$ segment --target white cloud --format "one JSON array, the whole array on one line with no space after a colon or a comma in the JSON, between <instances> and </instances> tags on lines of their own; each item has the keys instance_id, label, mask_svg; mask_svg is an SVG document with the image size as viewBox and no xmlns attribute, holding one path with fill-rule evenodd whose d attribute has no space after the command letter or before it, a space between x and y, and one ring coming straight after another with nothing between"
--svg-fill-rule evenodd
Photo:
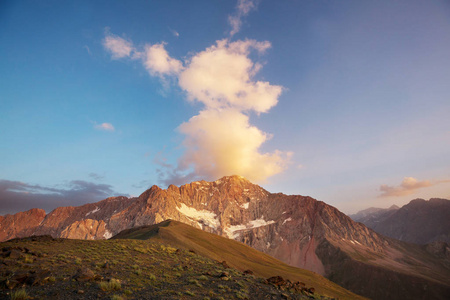
<instances>
[{"instance_id":1,"label":"white cloud","mask_svg":"<svg viewBox=\"0 0 450 300\"><path fill-rule=\"evenodd\" d=\"M98 130L109 131L115 131L115 130L114 126L110 123L104 123L100 124L96 124L95 123L94 128Z\"/></svg>"},{"instance_id":2,"label":"white cloud","mask_svg":"<svg viewBox=\"0 0 450 300\"><path fill-rule=\"evenodd\" d=\"M176 31L176 30L169 28L170 31L175 37L179 37L180 36L179 32Z\"/></svg>"},{"instance_id":3,"label":"white cloud","mask_svg":"<svg viewBox=\"0 0 450 300\"><path fill-rule=\"evenodd\" d=\"M132 43L120 37L113 35L109 34L104 38L103 42L103 46L111 53L112 57L112 59L118 59L126 57L130 57L132 52L134 49Z\"/></svg>"},{"instance_id":4,"label":"white cloud","mask_svg":"<svg viewBox=\"0 0 450 300\"><path fill-rule=\"evenodd\" d=\"M186 93L188 100L201 102L204 106L203 110L179 127L179 131L185 135L184 146L186 150L178 162L178 166L158 163L161 167L158 172L165 182L178 182L187 178L214 179L221 176L237 174L259 182L286 169L291 156L290 152L275 151L271 153L263 153L259 150L263 143L270 139L270 135L249 124L248 112L265 113L275 106L282 91L282 87L265 81L254 80L255 76L262 67L260 63L252 61L249 56L252 50L262 54L272 45L267 41L243 40L232 42L225 38L203 51L196 53L183 63L169 55L165 48L165 43L146 45L142 53L132 49L128 55L135 59L141 59L143 64L150 74L161 78L163 85L168 83L170 78L177 79L179 85ZM248 12L252 7L245 1L240 1L242 12Z\"/></svg>"},{"instance_id":5,"label":"white cloud","mask_svg":"<svg viewBox=\"0 0 450 300\"><path fill-rule=\"evenodd\" d=\"M181 71L183 67L181 62L169 56L167 52L164 47L165 43L159 43L161 44L146 45L143 57L143 63L144 65L151 75L155 76L172 75L177 75Z\"/></svg>"},{"instance_id":6,"label":"white cloud","mask_svg":"<svg viewBox=\"0 0 450 300\"><path fill-rule=\"evenodd\" d=\"M252 81L252 76L256 74L262 65L253 62L248 56L251 49L254 49L259 52L263 52L270 47L270 42L259 42L252 40L229 42L227 39L219 41L214 45L204 51L198 53L192 57L184 71L180 74L179 79L180 87L187 91L190 100L196 100L201 102L210 108L217 108L232 107L244 110L254 110L257 112L266 112L272 107L276 105L282 90L282 86L271 85L267 82L259 81Z\"/></svg>"},{"instance_id":7,"label":"white cloud","mask_svg":"<svg viewBox=\"0 0 450 300\"><path fill-rule=\"evenodd\" d=\"M229 24L230 24L232 28L230 32L230 36L232 36L238 32L239 32L242 24L242 18L248 15L250 11L256 9L257 5L257 1L253 0L238 0L238 2L236 8L236 12L235 14L228 17Z\"/></svg>"},{"instance_id":8,"label":"white cloud","mask_svg":"<svg viewBox=\"0 0 450 300\"><path fill-rule=\"evenodd\" d=\"M185 169L193 166L195 175L208 178L217 178L226 175L239 174L253 181L263 181L269 177L282 171L286 168L291 154L278 151L271 153L261 153L258 148L271 137L268 134L249 124L249 117L236 109L205 109L178 128L186 137L183 144L186 148L186 152L180 159L180 168Z\"/></svg>"}]
</instances>

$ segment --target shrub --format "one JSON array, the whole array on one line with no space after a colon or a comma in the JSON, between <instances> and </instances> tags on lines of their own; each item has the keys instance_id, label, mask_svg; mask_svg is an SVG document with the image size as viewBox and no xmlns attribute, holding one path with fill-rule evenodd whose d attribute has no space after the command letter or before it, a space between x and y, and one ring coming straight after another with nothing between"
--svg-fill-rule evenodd
<instances>
[{"instance_id":1,"label":"shrub","mask_svg":"<svg viewBox=\"0 0 450 300\"><path fill-rule=\"evenodd\" d=\"M11 293L11 300L21 300L28 299L29 297L25 289L20 289L22 290L18 290Z\"/></svg>"},{"instance_id":2,"label":"shrub","mask_svg":"<svg viewBox=\"0 0 450 300\"><path fill-rule=\"evenodd\" d=\"M33 259L30 255L26 255L24 259L24 263L29 263L27 264L32 263L33 263L34 260Z\"/></svg>"},{"instance_id":3,"label":"shrub","mask_svg":"<svg viewBox=\"0 0 450 300\"><path fill-rule=\"evenodd\" d=\"M121 284L119 280L115 279L111 279L109 282L105 282L103 281L99 283L99 287L104 291L108 291L119 290L121 289Z\"/></svg>"}]
</instances>

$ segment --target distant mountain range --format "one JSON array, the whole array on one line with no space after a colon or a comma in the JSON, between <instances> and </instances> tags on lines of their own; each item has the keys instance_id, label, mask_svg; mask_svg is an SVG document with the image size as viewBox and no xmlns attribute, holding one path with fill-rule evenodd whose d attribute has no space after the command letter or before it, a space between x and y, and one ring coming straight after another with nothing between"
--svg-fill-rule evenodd
<instances>
[{"instance_id":1,"label":"distant mountain range","mask_svg":"<svg viewBox=\"0 0 450 300\"><path fill-rule=\"evenodd\" d=\"M450 294L450 270L447 258L432 254L423 247L387 238L368 228L364 224L356 222L335 208L310 197L269 192L239 176L227 176L213 182L199 181L177 187L173 185L164 190L154 186L136 198L112 197L99 202L76 207L60 207L47 214L39 209L0 217L0 240L33 235L49 234L55 237L86 239L107 239L126 229L156 224L169 219L179 221L199 229L241 242L270 255L290 265L313 271L358 294L375 299L448 299Z\"/></svg>"},{"instance_id":2,"label":"distant mountain range","mask_svg":"<svg viewBox=\"0 0 450 300\"><path fill-rule=\"evenodd\" d=\"M353 220L362 223L379 233L403 241L419 244L428 244L434 242L443 242L450 243L450 200L433 198L427 201L423 199L415 199L402 207L392 206L388 209L374 208L367 209L350 216Z\"/></svg>"}]
</instances>

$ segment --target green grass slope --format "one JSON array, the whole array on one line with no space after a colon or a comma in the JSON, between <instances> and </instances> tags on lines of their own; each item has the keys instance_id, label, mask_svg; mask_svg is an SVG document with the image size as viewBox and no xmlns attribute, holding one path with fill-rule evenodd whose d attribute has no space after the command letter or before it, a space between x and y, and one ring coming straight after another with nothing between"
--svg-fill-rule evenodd
<instances>
[{"instance_id":1,"label":"green grass slope","mask_svg":"<svg viewBox=\"0 0 450 300\"><path fill-rule=\"evenodd\" d=\"M306 270L290 266L270 256L239 242L200 230L188 225L176 221L168 220L155 225L138 227L123 231L111 239L132 239L158 241L171 245L171 246L188 250L193 250L198 254L219 261L226 261L228 265L240 271L249 270L253 271L255 275L267 278L278 275L290 280L303 282L308 286L314 287L317 293L331 297L336 297L340 299L366 299L355 294L313 272Z\"/></svg>"},{"instance_id":2,"label":"green grass slope","mask_svg":"<svg viewBox=\"0 0 450 300\"><path fill-rule=\"evenodd\" d=\"M253 275L247 275L235 269L230 269L211 259L185 250L177 249L161 242L148 240L84 240L54 239L49 236L40 236L13 240L0 243L0 299L89 299L112 299L116 300L133 299L171 299L175 300L192 299L214 300L235 299L254 299L331 300L316 293L305 294L295 291L278 288Z\"/></svg>"}]
</instances>

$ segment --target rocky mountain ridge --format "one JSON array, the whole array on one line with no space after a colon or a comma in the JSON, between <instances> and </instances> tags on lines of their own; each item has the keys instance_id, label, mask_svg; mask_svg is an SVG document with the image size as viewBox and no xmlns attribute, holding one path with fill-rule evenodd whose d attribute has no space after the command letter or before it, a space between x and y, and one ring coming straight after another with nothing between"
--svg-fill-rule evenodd
<instances>
[{"instance_id":1,"label":"rocky mountain ridge","mask_svg":"<svg viewBox=\"0 0 450 300\"><path fill-rule=\"evenodd\" d=\"M361 217L367 210L351 216L355 221L363 223L377 232L396 239L412 243L421 244L428 244L434 242L441 242L450 243L450 200L437 198L432 198L427 201L423 199L414 199L402 207L397 209L382 209L368 213L365 216Z\"/></svg>"},{"instance_id":2,"label":"rocky mountain ridge","mask_svg":"<svg viewBox=\"0 0 450 300\"><path fill-rule=\"evenodd\" d=\"M418 295L427 286L434 286L439 296L449 287L450 271L442 265L424 250L414 248L412 252L409 246L378 234L361 223L356 222L335 208L310 197L277 193L271 193L239 176L227 176L212 182L198 181L178 187L171 184L166 190L154 186L135 198L115 197L77 207L61 207L54 210L47 215L41 209L0 218L0 240L31 235L49 234L55 237L90 239L106 239L126 229L144 225L151 225L170 219L182 222L211 233L234 239L275 257L288 264L316 272L355 292L366 296L378 298L388 280L398 288L403 286L405 291L409 289L408 282L413 279L418 290L413 292ZM395 275L395 280L386 277L386 269ZM32 224L28 224L26 214L32 214ZM389 292L386 299L395 294ZM348 273L352 268L358 272ZM367 286L370 277L372 286ZM356 273L358 278L352 279Z\"/></svg>"}]
</instances>

